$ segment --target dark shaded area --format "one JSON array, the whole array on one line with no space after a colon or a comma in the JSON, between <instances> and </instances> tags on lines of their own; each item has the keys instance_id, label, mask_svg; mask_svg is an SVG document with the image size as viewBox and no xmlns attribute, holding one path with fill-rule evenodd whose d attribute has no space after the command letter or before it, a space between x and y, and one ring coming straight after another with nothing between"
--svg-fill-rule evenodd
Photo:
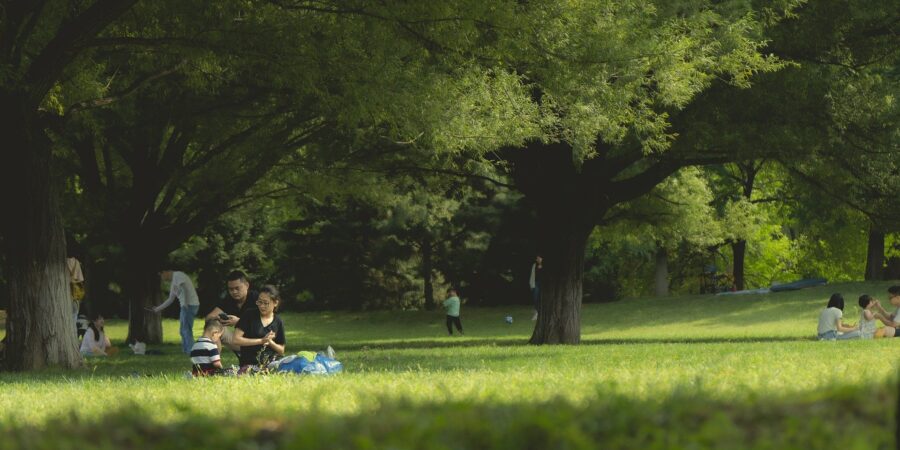
<instances>
[{"instance_id":1,"label":"dark shaded area","mask_svg":"<svg viewBox=\"0 0 900 450\"><path fill-rule=\"evenodd\" d=\"M347 344L341 344L341 350L345 351L364 350L383 350L439 348L480 347L488 346L505 347L531 347L527 342L520 338L510 338L508 339L485 339L456 341L424 340L386 342L359 342ZM724 344L747 343L796 342L815 341L815 338L781 337L747 337L745 338L698 338L658 339L654 338L644 339L581 339L581 345L630 345L653 344ZM325 342L318 345L327 345ZM312 345L317 345L313 341Z\"/></svg>"}]
</instances>

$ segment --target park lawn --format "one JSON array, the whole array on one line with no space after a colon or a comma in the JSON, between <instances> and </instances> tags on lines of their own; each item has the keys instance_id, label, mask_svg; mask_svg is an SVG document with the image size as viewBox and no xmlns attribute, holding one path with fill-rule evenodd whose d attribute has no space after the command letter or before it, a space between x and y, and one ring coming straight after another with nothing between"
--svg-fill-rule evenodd
<instances>
[{"instance_id":1,"label":"park lawn","mask_svg":"<svg viewBox=\"0 0 900 450\"><path fill-rule=\"evenodd\" d=\"M844 292L846 321L858 321L855 298L864 291L880 297L890 283L850 283L776 294L744 296L688 296L659 299L635 299L583 307L582 346L524 346L533 328L528 307L461 309L466 336L447 337L441 312L398 312L285 314L289 351L318 350L332 344L347 371L332 377L271 376L185 380L188 363L178 352L176 320L166 320L164 355L139 357L126 353L108 359L89 359L84 371L0 375L0 448L83 448L87 444L109 448L500 448L799 448L893 449L900 340L821 342L813 341L818 313L832 292ZM110 321L106 327L115 344L126 335L125 321ZM506 314L515 317L511 326L503 322ZM237 363L229 353L225 364Z\"/></svg>"}]
</instances>

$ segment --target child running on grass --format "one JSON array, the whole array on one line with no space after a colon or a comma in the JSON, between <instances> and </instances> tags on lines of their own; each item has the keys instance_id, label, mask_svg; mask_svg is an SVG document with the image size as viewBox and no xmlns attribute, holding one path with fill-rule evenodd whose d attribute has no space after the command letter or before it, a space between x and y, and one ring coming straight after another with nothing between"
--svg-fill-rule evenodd
<instances>
[{"instance_id":1,"label":"child running on grass","mask_svg":"<svg viewBox=\"0 0 900 450\"><path fill-rule=\"evenodd\" d=\"M190 357L192 365L192 374L195 376L205 376L214 375L222 369L220 350L220 340L224 330L224 327L216 317L211 319L206 319L204 327L203 334L193 345L190 352Z\"/></svg>"},{"instance_id":2,"label":"child running on grass","mask_svg":"<svg viewBox=\"0 0 900 450\"><path fill-rule=\"evenodd\" d=\"M444 300L442 304L446 310L446 324L449 335L453 335L452 325L455 325L460 335L463 335L463 331L460 319L460 300L455 289L451 287L447 290L448 298Z\"/></svg>"},{"instance_id":3,"label":"child running on grass","mask_svg":"<svg viewBox=\"0 0 900 450\"><path fill-rule=\"evenodd\" d=\"M840 293L836 293L831 296L827 305L820 315L818 327L818 340L843 340L855 338L859 338L859 331L856 326L842 324L842 318L844 306L844 298Z\"/></svg>"},{"instance_id":4,"label":"child running on grass","mask_svg":"<svg viewBox=\"0 0 900 450\"><path fill-rule=\"evenodd\" d=\"M888 314L880 304L878 300L867 294L863 294L859 298L858 302L860 307L863 308L861 315L859 329L861 338L867 339L897 336L894 322L887 318ZM877 321L880 320L886 327L877 328Z\"/></svg>"}]
</instances>

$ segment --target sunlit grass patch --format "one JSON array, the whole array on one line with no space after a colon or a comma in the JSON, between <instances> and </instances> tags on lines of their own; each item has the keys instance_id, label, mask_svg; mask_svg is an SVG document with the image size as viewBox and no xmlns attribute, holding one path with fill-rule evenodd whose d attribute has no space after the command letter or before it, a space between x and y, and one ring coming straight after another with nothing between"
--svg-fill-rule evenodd
<instances>
[{"instance_id":1,"label":"sunlit grass patch","mask_svg":"<svg viewBox=\"0 0 900 450\"><path fill-rule=\"evenodd\" d=\"M598 448L676 448L892 448L900 339L820 343L812 338L818 314L831 291L841 291L850 300L863 291L882 292L888 284L848 284L766 296L728 297L700 296L660 299L639 299L584 307L582 344L577 346L527 346L532 326L528 308L462 308L466 336L447 336L442 313L421 311L285 314L289 352L334 346L347 371L330 377L269 376L229 378L187 379L188 359L179 352L177 321L164 321L165 345L151 346L164 354L138 357L125 348L116 357L87 359L84 371L0 374L0 426L13 444L36 435L47 449L67 438L76 443L110 423L124 431L103 438L112 446L175 448L175 443L209 446L265 445L294 448L388 448ZM125 321L110 321L106 330L119 346L127 333ZM225 428L217 437L189 430L211 430ZM856 322L852 304L848 299L847 319ZM236 364L235 355L225 352L225 364ZM516 318L511 326L502 320L507 314Z\"/></svg>"}]
</instances>

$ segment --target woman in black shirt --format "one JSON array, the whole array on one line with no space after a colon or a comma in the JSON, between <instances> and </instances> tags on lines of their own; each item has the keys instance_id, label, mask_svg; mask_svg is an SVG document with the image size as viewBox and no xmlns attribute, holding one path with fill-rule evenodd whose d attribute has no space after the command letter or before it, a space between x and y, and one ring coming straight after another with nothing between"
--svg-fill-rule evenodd
<instances>
[{"instance_id":1,"label":"woman in black shirt","mask_svg":"<svg viewBox=\"0 0 900 450\"><path fill-rule=\"evenodd\" d=\"M270 285L265 285L260 289L258 298L256 302L257 310L247 310L241 317L236 326L233 339L234 343L241 346L239 362L242 368L246 366L257 365L263 367L278 356L283 356L285 347L285 336L283 323L275 313L280 302L280 297L277 289Z\"/></svg>"}]
</instances>

